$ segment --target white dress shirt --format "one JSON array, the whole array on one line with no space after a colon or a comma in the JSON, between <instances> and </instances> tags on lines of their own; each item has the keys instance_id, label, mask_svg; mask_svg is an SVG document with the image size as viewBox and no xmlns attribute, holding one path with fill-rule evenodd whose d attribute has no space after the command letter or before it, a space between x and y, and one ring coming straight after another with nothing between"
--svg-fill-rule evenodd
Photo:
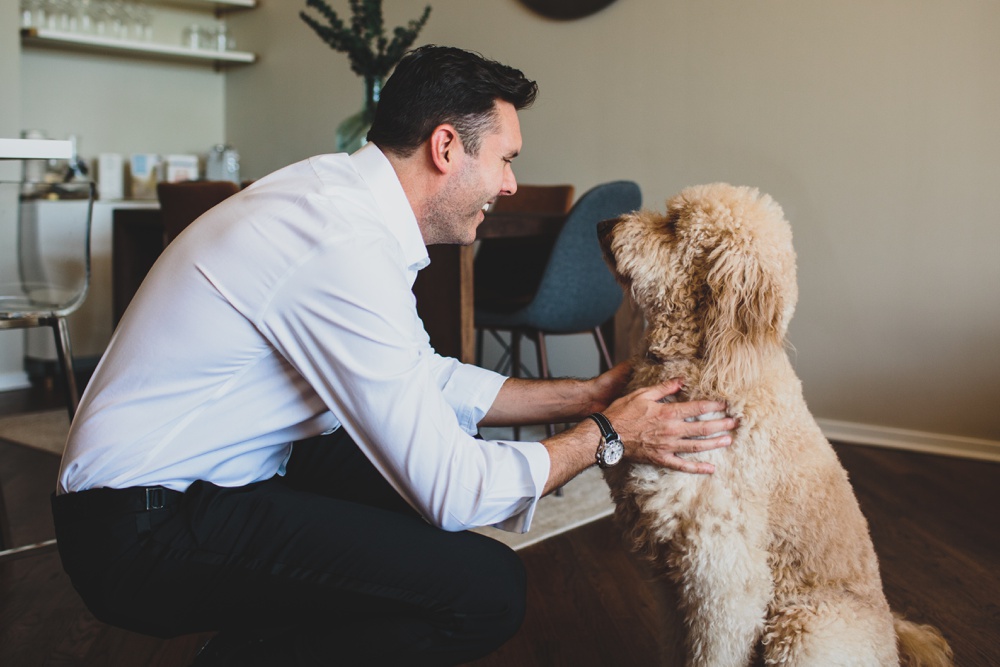
<instances>
[{"instance_id":1,"label":"white dress shirt","mask_svg":"<svg viewBox=\"0 0 1000 667\"><path fill-rule=\"evenodd\" d=\"M167 247L132 301L83 397L69 437L58 480L58 492L159 485L182 491L198 479L233 488L281 474L293 442L343 427L396 490L431 523L450 531L488 524L526 532L549 471L548 453L540 443L475 440L476 426L492 404L505 377L434 353L417 313L411 288L418 270L430 263L417 222L392 166L378 148L370 144L357 153L318 156L276 171L203 215Z\"/></svg>"}]
</instances>

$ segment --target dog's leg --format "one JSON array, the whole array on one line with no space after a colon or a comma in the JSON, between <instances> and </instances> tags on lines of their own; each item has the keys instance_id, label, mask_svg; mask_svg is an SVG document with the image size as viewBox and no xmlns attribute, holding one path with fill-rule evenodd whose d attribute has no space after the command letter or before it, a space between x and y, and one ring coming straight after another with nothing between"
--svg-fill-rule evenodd
<instances>
[{"instance_id":1,"label":"dog's leg","mask_svg":"<svg viewBox=\"0 0 1000 667\"><path fill-rule=\"evenodd\" d=\"M773 591L773 584L766 551L758 546L760 537L752 534L752 527L766 528L766 517L741 516L733 521L731 515L705 512L697 531L690 539L698 547L678 560L685 563L678 571L683 603L688 622L689 665L700 667L747 667L753 656L753 650L764 627L765 613Z\"/></svg>"},{"instance_id":2,"label":"dog's leg","mask_svg":"<svg viewBox=\"0 0 1000 667\"><path fill-rule=\"evenodd\" d=\"M788 667L880 667L899 664L892 618L887 608L866 603L844 592L838 592L818 601L810 601L805 604L791 604L778 608L767 621L763 640L766 664Z\"/></svg>"}]
</instances>

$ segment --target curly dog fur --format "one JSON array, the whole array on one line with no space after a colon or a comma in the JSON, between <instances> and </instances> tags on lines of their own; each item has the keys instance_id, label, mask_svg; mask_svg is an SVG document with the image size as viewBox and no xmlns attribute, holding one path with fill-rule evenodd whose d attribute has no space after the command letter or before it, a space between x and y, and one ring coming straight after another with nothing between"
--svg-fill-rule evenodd
<instances>
[{"instance_id":1,"label":"curly dog fur","mask_svg":"<svg viewBox=\"0 0 1000 667\"><path fill-rule=\"evenodd\" d=\"M602 224L600 234L606 258L647 319L644 349L635 359L632 389L679 377L685 378L684 398L725 400L740 421L731 446L697 455L716 466L713 476L679 473L646 465L622 465L605 471L620 522L632 547L645 556L672 587L685 622L683 649L688 664L710 667L743 666L756 659L770 665L821 666L952 665L950 648L935 628L913 624L891 613L882 589L878 563L868 528L842 466L808 410L797 378L785 351L785 336L798 296L791 228L776 201L752 188L713 184L689 188L669 200L666 215L642 210Z\"/></svg>"}]
</instances>

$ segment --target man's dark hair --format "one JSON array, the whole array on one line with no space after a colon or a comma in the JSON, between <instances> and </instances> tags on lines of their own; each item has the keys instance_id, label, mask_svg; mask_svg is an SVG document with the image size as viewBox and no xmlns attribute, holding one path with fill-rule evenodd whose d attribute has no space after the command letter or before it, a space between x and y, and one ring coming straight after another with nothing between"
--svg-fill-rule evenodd
<instances>
[{"instance_id":1,"label":"man's dark hair","mask_svg":"<svg viewBox=\"0 0 1000 667\"><path fill-rule=\"evenodd\" d=\"M527 79L521 71L458 48L427 45L412 51L405 56L382 88L373 123L366 138L383 149L408 158L429 137L437 126L447 123L454 126L467 153L477 155L484 134L497 129L496 100L507 101L519 110L531 105L537 93L537 83Z\"/></svg>"}]
</instances>

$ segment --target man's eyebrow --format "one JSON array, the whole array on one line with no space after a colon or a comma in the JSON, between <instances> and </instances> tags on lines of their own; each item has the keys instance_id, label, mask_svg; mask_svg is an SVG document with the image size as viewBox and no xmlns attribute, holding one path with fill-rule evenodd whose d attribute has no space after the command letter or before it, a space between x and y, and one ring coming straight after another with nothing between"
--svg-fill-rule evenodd
<instances>
[{"instance_id":1,"label":"man's eyebrow","mask_svg":"<svg viewBox=\"0 0 1000 667\"><path fill-rule=\"evenodd\" d=\"M520 152L520 150L515 150L510 152L503 156L505 159L512 160L518 156Z\"/></svg>"}]
</instances>

